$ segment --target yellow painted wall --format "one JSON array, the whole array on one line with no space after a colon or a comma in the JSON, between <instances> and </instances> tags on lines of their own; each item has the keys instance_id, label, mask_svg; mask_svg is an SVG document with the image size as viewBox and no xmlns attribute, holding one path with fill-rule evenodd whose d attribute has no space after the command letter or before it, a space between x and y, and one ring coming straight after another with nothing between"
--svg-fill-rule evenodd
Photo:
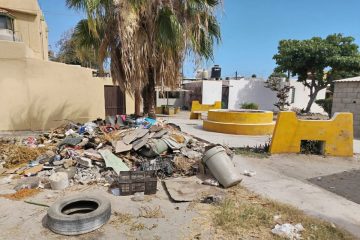
<instances>
[{"instance_id":1,"label":"yellow painted wall","mask_svg":"<svg viewBox=\"0 0 360 240\"><path fill-rule=\"evenodd\" d=\"M0 53L0 130L40 130L52 128L64 123L66 119L82 122L105 117L105 108L104 85L112 85L111 78L96 78L92 77L92 70L76 66L30 58L20 55L20 53L26 54L26 48L23 43L7 42L7 48L18 53L15 58L5 58ZM128 113L133 113L133 102L131 97L127 96L127 109ZM0 45L0 52L2 52L4 45Z\"/></svg>"},{"instance_id":2,"label":"yellow painted wall","mask_svg":"<svg viewBox=\"0 0 360 240\"><path fill-rule=\"evenodd\" d=\"M34 53L34 57L39 59L48 60L48 34L47 25L43 17L43 14L38 4L37 0L0 0L0 8L3 8L7 10L16 17L14 22L16 35L20 36L22 40ZM0 44L1 45L3 41L1 41Z\"/></svg>"},{"instance_id":3,"label":"yellow painted wall","mask_svg":"<svg viewBox=\"0 0 360 240\"><path fill-rule=\"evenodd\" d=\"M276 124L271 144L270 151L272 153L296 153L300 152L300 148L301 140L312 140L325 141L324 155L343 156L353 156L353 117L352 113L335 113L332 119L323 121L321 120L297 120L295 112L280 112Z\"/></svg>"},{"instance_id":4,"label":"yellow painted wall","mask_svg":"<svg viewBox=\"0 0 360 240\"><path fill-rule=\"evenodd\" d=\"M221 109L221 103L222 102L218 101L213 104L200 104L200 102L198 101L192 101L192 105L191 110L190 119L199 119L199 115L200 116L202 115L198 112L206 112L212 109Z\"/></svg>"}]
</instances>

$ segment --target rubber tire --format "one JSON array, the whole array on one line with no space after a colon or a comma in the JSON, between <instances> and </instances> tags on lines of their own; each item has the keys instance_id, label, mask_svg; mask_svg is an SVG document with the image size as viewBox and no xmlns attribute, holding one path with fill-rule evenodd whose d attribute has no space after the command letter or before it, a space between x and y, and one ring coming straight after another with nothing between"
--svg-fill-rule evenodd
<instances>
[{"instance_id":1,"label":"rubber tire","mask_svg":"<svg viewBox=\"0 0 360 240\"><path fill-rule=\"evenodd\" d=\"M109 220L111 213L111 205L109 200L103 197L99 196L79 194L80 195L75 195L64 198L56 202L48 209L46 223L48 228L52 231L59 234L66 235L78 235L90 232L95 230L99 228L103 225ZM98 203L98 208L91 212L85 214L77 215L67 215L62 213L61 210L66 206L72 203L78 201L92 201Z\"/></svg>"}]
</instances>

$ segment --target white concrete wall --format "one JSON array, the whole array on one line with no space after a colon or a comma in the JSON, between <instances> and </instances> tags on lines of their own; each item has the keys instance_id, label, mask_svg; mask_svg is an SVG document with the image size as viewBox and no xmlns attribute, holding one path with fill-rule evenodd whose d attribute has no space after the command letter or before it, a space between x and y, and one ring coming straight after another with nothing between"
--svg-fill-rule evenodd
<instances>
[{"instance_id":1,"label":"white concrete wall","mask_svg":"<svg viewBox=\"0 0 360 240\"><path fill-rule=\"evenodd\" d=\"M213 104L217 101L221 101L222 99L222 81L209 80L205 80L203 81L202 82L202 104Z\"/></svg>"},{"instance_id":2,"label":"white concrete wall","mask_svg":"<svg viewBox=\"0 0 360 240\"><path fill-rule=\"evenodd\" d=\"M242 103L248 102L252 102L258 104L260 109L274 111L279 111L274 105L277 101L276 92L272 91L268 88L265 88L265 80L261 79L254 79L229 80L229 96L228 109L240 109ZM290 85L295 88L295 96L294 101L289 108L290 109L294 107L296 108L305 109L307 105L309 98L309 89L307 88L301 83L291 79ZM311 112L318 113L324 113L323 109L315 103L311 107ZM318 92L317 99L325 99L326 90L325 89ZM289 97L289 101L291 104L292 91L290 91Z\"/></svg>"},{"instance_id":3,"label":"white concrete wall","mask_svg":"<svg viewBox=\"0 0 360 240\"><path fill-rule=\"evenodd\" d=\"M180 107L184 106L185 96L185 92L180 92L180 97L178 98L160 98L159 95L160 91L156 91L156 107L160 107L164 105L174 106L176 107Z\"/></svg>"},{"instance_id":4,"label":"white concrete wall","mask_svg":"<svg viewBox=\"0 0 360 240\"><path fill-rule=\"evenodd\" d=\"M291 79L290 84L291 86L295 87L295 102L289 107L290 109L295 107L296 108L305 109L309 100L309 96L310 90L301 83ZM314 102L311 108L311 112L316 113L324 113L324 110L318 105ZM318 93L317 98L318 99L325 99L326 92L325 88ZM291 96L292 98L291 91L289 97L289 102L291 102Z\"/></svg>"},{"instance_id":5,"label":"white concrete wall","mask_svg":"<svg viewBox=\"0 0 360 240\"><path fill-rule=\"evenodd\" d=\"M273 111L277 108L273 105L277 100L276 93L267 88L264 87L264 80L260 79L241 79L239 80L229 80L229 96L228 109L240 109L242 104L246 102L252 102L258 104L260 109L265 110L269 110Z\"/></svg>"}]
</instances>

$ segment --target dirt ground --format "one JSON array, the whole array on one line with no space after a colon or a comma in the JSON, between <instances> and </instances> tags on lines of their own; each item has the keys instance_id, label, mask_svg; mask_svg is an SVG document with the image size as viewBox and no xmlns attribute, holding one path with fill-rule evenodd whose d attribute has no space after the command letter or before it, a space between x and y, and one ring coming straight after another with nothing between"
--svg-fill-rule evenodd
<instances>
[{"instance_id":1,"label":"dirt ground","mask_svg":"<svg viewBox=\"0 0 360 240\"><path fill-rule=\"evenodd\" d=\"M195 222L199 214L193 209L189 203L174 203L170 201L162 186L158 183L158 191L156 195L146 197L144 201L140 202L135 202L131 200L131 196L114 196L107 192L107 187L91 186L74 186L63 191L43 190L35 196L24 199L30 201L50 205L64 196L79 193L86 193L105 196L111 201L112 209L112 215L109 222L101 228L93 232L76 237L68 237L55 234L45 227L44 222L44 217L47 211L46 207L38 206L26 203L22 200L16 201L0 197L0 217L1 235L0 239L60 239L82 239L86 240L99 239L193 239L194 236L199 234L206 239L210 239L205 236L211 234L211 229L206 228L202 229ZM159 218L149 218L139 217L142 207L153 209L159 208L160 213ZM13 183L4 185L0 185L1 190L11 189ZM124 222L123 217L125 216L130 220Z\"/></svg>"},{"instance_id":2,"label":"dirt ground","mask_svg":"<svg viewBox=\"0 0 360 240\"><path fill-rule=\"evenodd\" d=\"M73 186L63 191L42 190L37 194L21 200L10 200L6 198L0 197L0 213L1 239L43 239L66 240L78 239L82 240L123 239L260 239L281 239L271 233L271 229L276 225L288 222L293 223L302 223L306 230L303 234L304 238L333 240L344 239L356 239L331 223L327 223L307 216L295 208L266 199L255 193L250 192L245 188L239 185L226 190L226 198L218 205L202 203L196 201L189 203L176 203L171 200L164 189L162 184L158 184L158 190L155 195L145 196L144 201L138 202L131 200L132 196L114 196L107 192L107 187L95 186ZM65 196L80 193L92 194L105 196L111 201L112 213L109 222L99 229L93 232L77 236L61 236L50 231L46 226L46 217L47 207L34 205L24 202L24 200L49 205ZM10 190L14 183L0 185L0 191ZM143 209L149 209L153 212L145 215Z\"/></svg>"}]
</instances>

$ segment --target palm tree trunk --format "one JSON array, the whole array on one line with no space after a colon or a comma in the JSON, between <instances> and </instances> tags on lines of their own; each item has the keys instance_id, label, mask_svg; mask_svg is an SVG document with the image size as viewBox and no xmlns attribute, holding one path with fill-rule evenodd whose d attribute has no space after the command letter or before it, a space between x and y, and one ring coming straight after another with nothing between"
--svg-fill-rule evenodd
<instances>
[{"instance_id":1,"label":"palm tree trunk","mask_svg":"<svg viewBox=\"0 0 360 240\"><path fill-rule=\"evenodd\" d=\"M151 68L150 68L148 72L148 76L149 80L147 85L144 87L143 92L143 100L144 98L143 104L144 114L148 114L148 116L155 119L156 118L155 109L155 101L156 97L155 84L155 77Z\"/></svg>"},{"instance_id":2,"label":"palm tree trunk","mask_svg":"<svg viewBox=\"0 0 360 240\"><path fill-rule=\"evenodd\" d=\"M134 98L136 99L134 99L135 103L135 115L139 116L140 114L141 98L140 90L135 90Z\"/></svg>"}]
</instances>

